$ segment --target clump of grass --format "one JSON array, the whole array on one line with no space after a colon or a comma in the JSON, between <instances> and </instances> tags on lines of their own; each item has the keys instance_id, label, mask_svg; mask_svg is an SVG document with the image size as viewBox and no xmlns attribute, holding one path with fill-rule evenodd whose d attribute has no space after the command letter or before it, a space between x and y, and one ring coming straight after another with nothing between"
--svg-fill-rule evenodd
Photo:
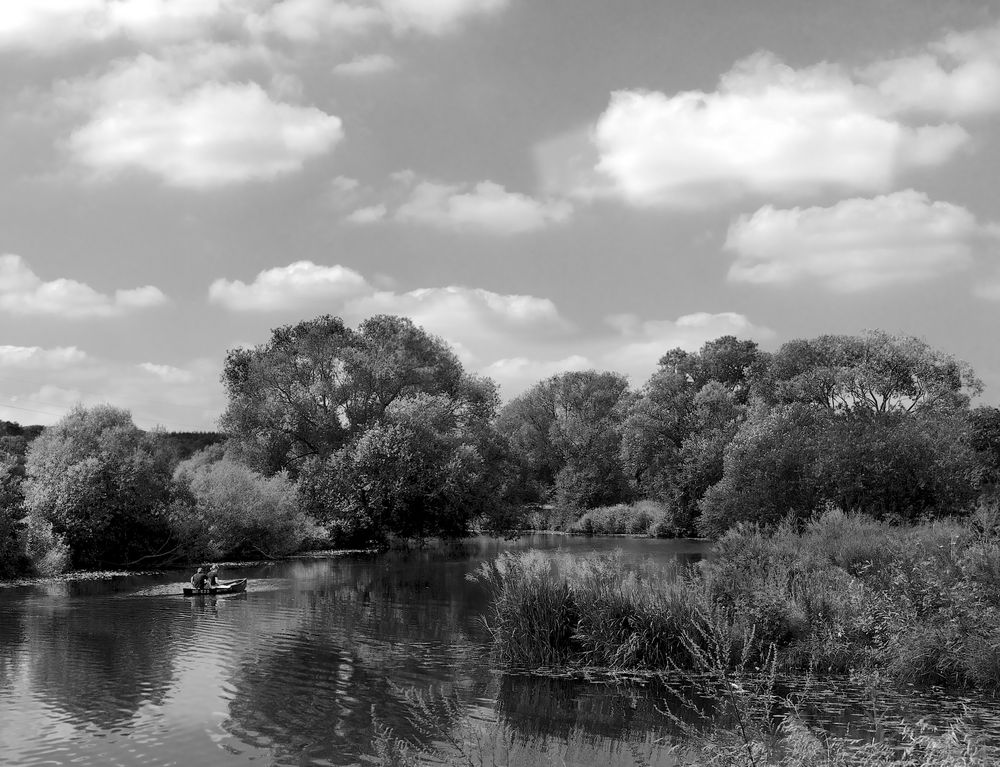
<instances>
[{"instance_id":1,"label":"clump of grass","mask_svg":"<svg viewBox=\"0 0 1000 767\"><path fill-rule=\"evenodd\" d=\"M630 504L620 504L587 510L580 517L567 527L567 532L586 535L630 535L650 537L676 537L683 534L683 530L676 522L673 515L665 505L651 500L645 500Z\"/></svg>"},{"instance_id":2,"label":"clump of grass","mask_svg":"<svg viewBox=\"0 0 1000 767\"><path fill-rule=\"evenodd\" d=\"M734 647L761 660L773 645L781 669L846 673L863 668L883 669L896 680L1000 691L1000 534L997 526L947 521L896 529L862 516L831 510L799 531L788 524L769 530L746 526L732 530L718 542L712 556L686 572L641 572L626 566L621 557L576 558L538 554L505 554L473 575L493 593L486 623L493 634L497 662L508 667L598 666L616 670L661 669L694 664L689 638L698 636L704 621L733 637ZM739 645L752 637L752 648Z\"/></svg>"}]
</instances>

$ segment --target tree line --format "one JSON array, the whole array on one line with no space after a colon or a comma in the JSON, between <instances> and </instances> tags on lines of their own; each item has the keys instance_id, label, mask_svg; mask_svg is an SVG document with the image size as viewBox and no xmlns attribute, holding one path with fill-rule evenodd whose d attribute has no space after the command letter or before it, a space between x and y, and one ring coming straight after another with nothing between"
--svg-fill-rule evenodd
<instances>
[{"instance_id":1,"label":"tree line","mask_svg":"<svg viewBox=\"0 0 1000 767\"><path fill-rule=\"evenodd\" d=\"M109 406L78 408L40 434L9 424L0 438L0 576L84 567L138 567L211 558L281 556L306 546L380 544L392 537L463 536L473 531L504 532L524 527L526 510L545 510L550 521L569 526L590 508L655 500L667 513L658 534L717 536L738 523L803 519L832 506L894 522L965 513L1000 483L1000 409L971 405L983 386L968 365L916 338L877 332L793 340L768 354L755 343L724 335L696 351L666 350L649 380L634 391L623 374L607 371L568 372L545 379L502 406L495 382L467 373L449 345L404 318L378 315L353 328L331 315L276 328L265 343L228 352L221 376L229 401L220 421L223 438L139 430L126 411Z\"/></svg>"}]
</instances>

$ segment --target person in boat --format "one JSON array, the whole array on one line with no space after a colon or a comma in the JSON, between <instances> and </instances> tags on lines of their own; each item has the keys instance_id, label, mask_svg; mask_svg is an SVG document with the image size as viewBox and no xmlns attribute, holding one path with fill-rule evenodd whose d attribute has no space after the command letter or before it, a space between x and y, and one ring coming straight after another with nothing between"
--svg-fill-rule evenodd
<instances>
[{"instance_id":1,"label":"person in boat","mask_svg":"<svg viewBox=\"0 0 1000 767\"><path fill-rule=\"evenodd\" d=\"M207 574L207 586L210 588L215 588L220 585L218 581L219 570L218 565L212 564Z\"/></svg>"},{"instance_id":2,"label":"person in boat","mask_svg":"<svg viewBox=\"0 0 1000 767\"><path fill-rule=\"evenodd\" d=\"M190 581L193 588L198 589L205 588L207 577L204 567L199 567L196 572L191 578Z\"/></svg>"}]
</instances>

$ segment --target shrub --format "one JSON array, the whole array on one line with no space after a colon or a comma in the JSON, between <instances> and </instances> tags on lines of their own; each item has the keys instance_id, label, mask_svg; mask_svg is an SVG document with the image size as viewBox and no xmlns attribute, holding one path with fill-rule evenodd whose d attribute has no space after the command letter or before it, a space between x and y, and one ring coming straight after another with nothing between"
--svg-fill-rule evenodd
<instances>
[{"instance_id":1,"label":"shrub","mask_svg":"<svg viewBox=\"0 0 1000 767\"><path fill-rule=\"evenodd\" d=\"M211 463L205 463L197 456L178 465L175 475L180 500L171 509L171 522L177 535L188 541L189 555L195 558L216 558L245 555L276 557L297 551L306 539L319 536L317 527L310 518L299 512L294 484L282 472L268 478L243 465L227 458Z\"/></svg>"},{"instance_id":2,"label":"shrub","mask_svg":"<svg viewBox=\"0 0 1000 767\"><path fill-rule=\"evenodd\" d=\"M650 500L646 500L631 504L621 504L590 509L568 527L568 532L589 535L603 535L624 534L654 537L670 537L675 530L672 517L664 505Z\"/></svg>"}]
</instances>

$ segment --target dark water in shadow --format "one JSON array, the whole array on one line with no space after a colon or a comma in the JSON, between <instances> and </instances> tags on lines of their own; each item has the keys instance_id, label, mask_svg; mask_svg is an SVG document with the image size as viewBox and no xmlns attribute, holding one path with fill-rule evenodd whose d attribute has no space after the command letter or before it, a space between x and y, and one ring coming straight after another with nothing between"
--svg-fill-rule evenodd
<instances>
[{"instance_id":1,"label":"dark water in shadow","mask_svg":"<svg viewBox=\"0 0 1000 767\"><path fill-rule=\"evenodd\" d=\"M671 734L660 710L666 693L654 683L625 686L494 673L488 662L488 636L480 621L487 594L464 576L503 549L533 547L584 553L621 549L627 560L639 564L687 563L700 558L705 546L696 542L532 536L512 543L481 539L460 546L255 566L224 572L224 577L250 577L248 594L230 597L180 597L182 574L122 577L100 581L61 582L0 589L0 765L358 765L371 750L373 714L403 737L434 738L412 722L412 690L435 691L438 728L495 754L499 764L656 764L656 739ZM831 729L859 733L870 708L860 692L820 684L818 700L829 700L805 715ZM912 694L892 703L893 715L946 717L960 707L961 699ZM989 706L969 700L982 728L1000 733L1000 718ZM499 722L507 737L498 742Z\"/></svg>"}]
</instances>

